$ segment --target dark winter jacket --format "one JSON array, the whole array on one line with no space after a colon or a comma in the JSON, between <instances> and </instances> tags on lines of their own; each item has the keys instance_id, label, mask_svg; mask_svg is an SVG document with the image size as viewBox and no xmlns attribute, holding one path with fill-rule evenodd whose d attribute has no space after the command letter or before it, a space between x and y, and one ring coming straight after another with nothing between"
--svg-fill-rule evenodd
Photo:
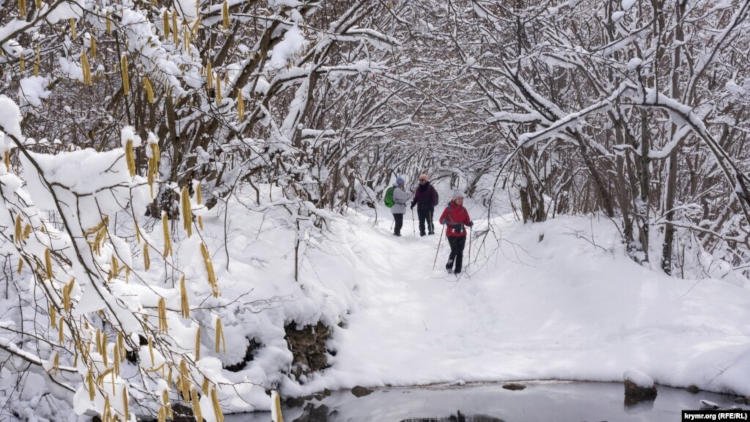
<instances>
[{"instance_id":1,"label":"dark winter jacket","mask_svg":"<svg viewBox=\"0 0 750 422\"><path fill-rule=\"evenodd\" d=\"M427 183L421 184L417 187L411 206L413 207L416 203L419 210L432 210L438 203L438 194L432 185L428 181Z\"/></svg>"},{"instance_id":2,"label":"dark winter jacket","mask_svg":"<svg viewBox=\"0 0 750 422\"><path fill-rule=\"evenodd\" d=\"M466 230L465 226L472 226L473 224L467 210L462 206L455 203L455 201L451 201L445 209L439 219L440 224L446 224L446 234L450 237L462 237L466 236Z\"/></svg>"}]
</instances>

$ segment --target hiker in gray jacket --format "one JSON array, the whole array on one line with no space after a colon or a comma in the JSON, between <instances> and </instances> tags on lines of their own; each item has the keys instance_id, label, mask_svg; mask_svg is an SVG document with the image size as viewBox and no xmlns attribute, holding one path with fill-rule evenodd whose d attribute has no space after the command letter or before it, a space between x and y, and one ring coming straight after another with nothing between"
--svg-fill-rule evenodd
<instances>
[{"instance_id":1,"label":"hiker in gray jacket","mask_svg":"<svg viewBox=\"0 0 750 422\"><path fill-rule=\"evenodd\" d=\"M394 236L401 236L401 229L403 225L403 216L405 212L407 202L411 199L412 195L406 191L404 184L404 180L401 176L396 179L396 184L393 191L393 199L394 203L391 209L395 221L394 228Z\"/></svg>"}]
</instances>

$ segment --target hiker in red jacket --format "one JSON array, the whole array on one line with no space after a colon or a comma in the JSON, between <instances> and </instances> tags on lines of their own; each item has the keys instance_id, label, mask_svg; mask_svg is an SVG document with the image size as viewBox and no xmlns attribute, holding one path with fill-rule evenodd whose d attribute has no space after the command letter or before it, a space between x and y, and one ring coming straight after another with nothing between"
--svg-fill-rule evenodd
<instances>
[{"instance_id":1,"label":"hiker in red jacket","mask_svg":"<svg viewBox=\"0 0 750 422\"><path fill-rule=\"evenodd\" d=\"M463 206L463 194L457 193L454 198L445 209L440 217L439 222L446 225L446 235L450 245L451 252L446 266L446 270L457 274L461 272L462 266L462 257L466 239L466 226L472 227L473 225L467 210Z\"/></svg>"}]
</instances>

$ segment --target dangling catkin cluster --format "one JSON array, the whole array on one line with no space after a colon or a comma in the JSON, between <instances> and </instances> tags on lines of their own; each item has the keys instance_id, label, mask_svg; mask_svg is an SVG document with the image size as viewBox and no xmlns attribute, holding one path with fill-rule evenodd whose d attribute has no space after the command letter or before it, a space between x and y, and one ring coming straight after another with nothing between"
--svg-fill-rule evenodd
<instances>
[{"instance_id":1,"label":"dangling catkin cluster","mask_svg":"<svg viewBox=\"0 0 750 422\"><path fill-rule=\"evenodd\" d=\"M211 62L209 61L206 66L206 88L208 91L212 90L214 86L213 81L214 77Z\"/></svg>"},{"instance_id":2,"label":"dangling catkin cluster","mask_svg":"<svg viewBox=\"0 0 750 422\"><path fill-rule=\"evenodd\" d=\"M245 117L245 110L244 101L241 90L238 90L237 105L238 114L238 118L240 122L243 122Z\"/></svg>"},{"instance_id":3,"label":"dangling catkin cluster","mask_svg":"<svg viewBox=\"0 0 750 422\"><path fill-rule=\"evenodd\" d=\"M121 362L125 360L126 356L126 350L124 344L124 337L122 333L123 332L118 332L117 342L116 346L119 351L119 354Z\"/></svg>"},{"instance_id":4,"label":"dangling catkin cluster","mask_svg":"<svg viewBox=\"0 0 750 422\"><path fill-rule=\"evenodd\" d=\"M172 14L172 28L173 42L177 48L178 46L179 48L179 36L177 24L177 14L175 10Z\"/></svg>"},{"instance_id":5,"label":"dangling catkin cluster","mask_svg":"<svg viewBox=\"0 0 750 422\"><path fill-rule=\"evenodd\" d=\"M193 217L189 193L187 186L184 186L181 193L181 207L183 223L184 230L187 232L189 238L192 234L192 221Z\"/></svg>"},{"instance_id":6,"label":"dangling catkin cluster","mask_svg":"<svg viewBox=\"0 0 750 422\"><path fill-rule=\"evenodd\" d=\"M69 22L71 37L73 40L77 39L76 22L74 18L69 18Z\"/></svg>"},{"instance_id":7,"label":"dangling catkin cluster","mask_svg":"<svg viewBox=\"0 0 750 422\"><path fill-rule=\"evenodd\" d=\"M128 70L128 64L127 57L124 52L121 56L121 62L120 60L121 68L122 87L124 95L129 95L130 91L129 79Z\"/></svg>"},{"instance_id":8,"label":"dangling catkin cluster","mask_svg":"<svg viewBox=\"0 0 750 422\"><path fill-rule=\"evenodd\" d=\"M214 297L219 297L219 292L218 285L209 252L206 245L202 241L201 246L201 252L204 260L204 264L208 275L208 280L211 287L212 291Z\"/></svg>"},{"instance_id":9,"label":"dangling catkin cluster","mask_svg":"<svg viewBox=\"0 0 750 422\"><path fill-rule=\"evenodd\" d=\"M58 321L59 322L58 333L59 335L58 340L60 345L64 345L64 321L62 316L61 315Z\"/></svg>"},{"instance_id":10,"label":"dangling catkin cluster","mask_svg":"<svg viewBox=\"0 0 750 422\"><path fill-rule=\"evenodd\" d=\"M80 58L84 85L88 85L91 84L91 71L88 59L86 50L82 50Z\"/></svg>"},{"instance_id":11,"label":"dangling catkin cluster","mask_svg":"<svg viewBox=\"0 0 750 422\"><path fill-rule=\"evenodd\" d=\"M221 79L217 75L215 80L216 84L216 101L217 105L221 105L222 101L221 83Z\"/></svg>"},{"instance_id":12,"label":"dangling catkin cluster","mask_svg":"<svg viewBox=\"0 0 750 422\"><path fill-rule=\"evenodd\" d=\"M112 280L112 279L116 278L120 271L119 262L114 254L112 254L111 259L110 270L108 276L108 280Z\"/></svg>"},{"instance_id":13,"label":"dangling catkin cluster","mask_svg":"<svg viewBox=\"0 0 750 422\"><path fill-rule=\"evenodd\" d=\"M215 350L216 353L220 353L220 350L223 348L224 353L226 353L226 342L223 329L223 326L220 318L217 317L216 322L216 327Z\"/></svg>"},{"instance_id":14,"label":"dangling catkin cluster","mask_svg":"<svg viewBox=\"0 0 750 422\"><path fill-rule=\"evenodd\" d=\"M130 420L129 415L129 408L128 401L129 401L128 397L127 386L123 386L122 392L123 402L123 406L124 420L126 421Z\"/></svg>"},{"instance_id":15,"label":"dangling catkin cluster","mask_svg":"<svg viewBox=\"0 0 750 422\"><path fill-rule=\"evenodd\" d=\"M172 253L172 247L170 234L169 229L168 214L164 211L162 211L162 224L163 230L164 246L163 257L167 258L166 257ZM184 281L184 275L183 278Z\"/></svg>"},{"instance_id":16,"label":"dangling catkin cluster","mask_svg":"<svg viewBox=\"0 0 750 422\"><path fill-rule=\"evenodd\" d=\"M46 278L51 280L53 277L53 271L51 257L51 253L49 249L45 249L45 262Z\"/></svg>"},{"instance_id":17,"label":"dangling catkin cluster","mask_svg":"<svg viewBox=\"0 0 750 422\"><path fill-rule=\"evenodd\" d=\"M52 303L50 303L49 308L49 313L50 321L52 328L58 329L57 328L57 316L56 309Z\"/></svg>"},{"instance_id":18,"label":"dangling catkin cluster","mask_svg":"<svg viewBox=\"0 0 750 422\"><path fill-rule=\"evenodd\" d=\"M158 323L159 331L166 333L168 330L166 312L166 306L164 298L160 298L158 304Z\"/></svg>"},{"instance_id":19,"label":"dangling catkin cluster","mask_svg":"<svg viewBox=\"0 0 750 422\"><path fill-rule=\"evenodd\" d=\"M99 347L100 353L101 354L103 359L103 363L105 367L109 366L108 363L107 338L107 334L103 332L100 338L101 343Z\"/></svg>"},{"instance_id":20,"label":"dangling catkin cluster","mask_svg":"<svg viewBox=\"0 0 750 422\"><path fill-rule=\"evenodd\" d=\"M168 10L165 9L163 13L163 21L162 23L163 27L163 31L164 39L166 42L169 38L170 33L169 14Z\"/></svg>"},{"instance_id":21,"label":"dangling catkin cluster","mask_svg":"<svg viewBox=\"0 0 750 422\"><path fill-rule=\"evenodd\" d=\"M97 255L101 255L101 248L106 238L108 222L108 216L105 215L101 222L97 226L90 228L85 231L84 236L88 238L90 235L95 234L95 239L91 242L89 242Z\"/></svg>"},{"instance_id":22,"label":"dangling catkin cluster","mask_svg":"<svg viewBox=\"0 0 750 422\"><path fill-rule=\"evenodd\" d=\"M212 387L211 392L211 400L213 405L214 415L217 422L224 422L224 416L218 399L218 395L216 389Z\"/></svg>"},{"instance_id":23,"label":"dangling catkin cluster","mask_svg":"<svg viewBox=\"0 0 750 422\"><path fill-rule=\"evenodd\" d=\"M183 26L183 40L186 54L190 55L191 35L190 28L187 26Z\"/></svg>"},{"instance_id":24,"label":"dangling catkin cluster","mask_svg":"<svg viewBox=\"0 0 750 422\"><path fill-rule=\"evenodd\" d=\"M106 31L109 36L113 35L112 34L112 23L109 10L106 13L106 18L105 16L106 22Z\"/></svg>"},{"instance_id":25,"label":"dangling catkin cluster","mask_svg":"<svg viewBox=\"0 0 750 422\"><path fill-rule=\"evenodd\" d=\"M150 259L148 245L144 244L143 248L144 268L147 272L150 268Z\"/></svg>"},{"instance_id":26,"label":"dangling catkin cluster","mask_svg":"<svg viewBox=\"0 0 750 422\"><path fill-rule=\"evenodd\" d=\"M21 215L17 214L15 221L15 225L14 240L15 243L19 243L23 240Z\"/></svg>"},{"instance_id":27,"label":"dangling catkin cluster","mask_svg":"<svg viewBox=\"0 0 750 422\"><path fill-rule=\"evenodd\" d=\"M26 19L27 8L25 0L18 0L19 17L22 19Z\"/></svg>"},{"instance_id":28,"label":"dangling catkin cluster","mask_svg":"<svg viewBox=\"0 0 750 422\"><path fill-rule=\"evenodd\" d=\"M133 140L129 138L126 142L125 153L126 151L126 163L131 177L134 177L136 175L135 154L134 156Z\"/></svg>"},{"instance_id":29,"label":"dangling catkin cluster","mask_svg":"<svg viewBox=\"0 0 750 422\"><path fill-rule=\"evenodd\" d=\"M59 368L59 354L56 350L55 352L52 360L53 362L52 371L54 375L57 375Z\"/></svg>"},{"instance_id":30,"label":"dangling catkin cluster","mask_svg":"<svg viewBox=\"0 0 750 422\"><path fill-rule=\"evenodd\" d=\"M153 183L155 179L158 174L160 153L158 143L150 143L149 145L151 149L151 157L149 158L147 180L150 187L151 196L153 197Z\"/></svg>"},{"instance_id":31,"label":"dangling catkin cluster","mask_svg":"<svg viewBox=\"0 0 750 422\"><path fill-rule=\"evenodd\" d=\"M187 365L183 358L180 363L179 388L184 400L186 401L190 400L190 387L189 374L188 370Z\"/></svg>"},{"instance_id":32,"label":"dangling catkin cluster","mask_svg":"<svg viewBox=\"0 0 750 422\"><path fill-rule=\"evenodd\" d=\"M148 77L144 76L143 79L143 86L146 93L148 102L152 105L155 101L154 93L152 85Z\"/></svg>"},{"instance_id":33,"label":"dangling catkin cluster","mask_svg":"<svg viewBox=\"0 0 750 422\"><path fill-rule=\"evenodd\" d=\"M64 310L69 313L72 307L70 295L71 295L72 289L75 283L75 279L73 278L70 282L63 287L63 302Z\"/></svg>"},{"instance_id":34,"label":"dangling catkin cluster","mask_svg":"<svg viewBox=\"0 0 750 422\"><path fill-rule=\"evenodd\" d=\"M10 150L6 150L4 154L4 163L6 167L6 171L9 172L10 172L11 168L10 167Z\"/></svg>"},{"instance_id":35,"label":"dangling catkin cluster","mask_svg":"<svg viewBox=\"0 0 750 422\"><path fill-rule=\"evenodd\" d=\"M96 40L93 35L89 37L89 39L91 56L92 58L96 58L97 52L97 47Z\"/></svg>"},{"instance_id":36,"label":"dangling catkin cluster","mask_svg":"<svg viewBox=\"0 0 750 422\"><path fill-rule=\"evenodd\" d=\"M180 280L181 302L181 314L183 318L190 318L190 311L187 291L185 281L185 276L183 275Z\"/></svg>"},{"instance_id":37,"label":"dangling catkin cluster","mask_svg":"<svg viewBox=\"0 0 750 422\"><path fill-rule=\"evenodd\" d=\"M163 407L161 408L165 410L165 419L168 417L173 420L173 411L170 405L168 389L164 389L162 392L162 401ZM170 370L169 375L170 373L168 385L171 385L171 368L170 366Z\"/></svg>"},{"instance_id":38,"label":"dangling catkin cluster","mask_svg":"<svg viewBox=\"0 0 750 422\"><path fill-rule=\"evenodd\" d=\"M101 419L104 421L109 421L113 418L110 401L108 393L105 397L105 400Z\"/></svg>"},{"instance_id":39,"label":"dangling catkin cluster","mask_svg":"<svg viewBox=\"0 0 750 422\"><path fill-rule=\"evenodd\" d=\"M200 346L201 344L200 339L200 335L201 331L200 326L198 326L196 331L195 342L195 359L196 361L200 360Z\"/></svg>"},{"instance_id":40,"label":"dangling catkin cluster","mask_svg":"<svg viewBox=\"0 0 750 422\"><path fill-rule=\"evenodd\" d=\"M93 371L90 367L89 369L86 380L87 383L90 401L94 402L95 395L95 391L96 393L93 375Z\"/></svg>"},{"instance_id":41,"label":"dangling catkin cluster","mask_svg":"<svg viewBox=\"0 0 750 422\"><path fill-rule=\"evenodd\" d=\"M227 0L224 0L222 7L222 16L223 26L225 30L228 30L230 25L229 9L228 2Z\"/></svg>"},{"instance_id":42,"label":"dangling catkin cluster","mask_svg":"<svg viewBox=\"0 0 750 422\"><path fill-rule=\"evenodd\" d=\"M116 345L113 349L113 356L114 372L116 376L119 376L120 372L120 361L121 363L120 354L120 350Z\"/></svg>"},{"instance_id":43,"label":"dangling catkin cluster","mask_svg":"<svg viewBox=\"0 0 750 422\"><path fill-rule=\"evenodd\" d=\"M202 421L203 419L202 412L199 399L197 390L196 389L192 389L191 393L192 399L193 413L196 420L197 421Z\"/></svg>"}]
</instances>

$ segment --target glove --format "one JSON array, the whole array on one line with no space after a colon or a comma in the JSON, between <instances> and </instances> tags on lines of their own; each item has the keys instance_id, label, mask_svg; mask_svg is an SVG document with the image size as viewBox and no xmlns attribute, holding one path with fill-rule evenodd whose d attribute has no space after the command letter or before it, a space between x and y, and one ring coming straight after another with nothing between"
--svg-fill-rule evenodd
<instances>
[{"instance_id":1,"label":"glove","mask_svg":"<svg viewBox=\"0 0 750 422\"><path fill-rule=\"evenodd\" d=\"M410 207L412 209L413 209L415 205L413 202Z\"/></svg>"},{"instance_id":2,"label":"glove","mask_svg":"<svg viewBox=\"0 0 750 422\"><path fill-rule=\"evenodd\" d=\"M474 224L473 221L471 221L467 224L469 227L473 227Z\"/></svg>"}]
</instances>

